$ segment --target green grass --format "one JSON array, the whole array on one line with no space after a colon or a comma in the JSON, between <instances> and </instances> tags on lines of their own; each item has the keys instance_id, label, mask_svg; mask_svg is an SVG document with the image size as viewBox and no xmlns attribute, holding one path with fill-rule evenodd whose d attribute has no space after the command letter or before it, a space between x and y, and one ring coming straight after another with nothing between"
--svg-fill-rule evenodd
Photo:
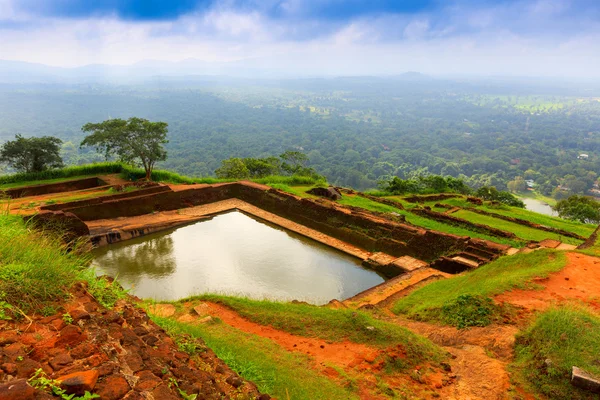
<instances>
[{"instance_id":1,"label":"green grass","mask_svg":"<svg viewBox=\"0 0 600 400\"><path fill-rule=\"evenodd\" d=\"M107 300L107 305L124 294L115 286L109 285L102 281L97 281L93 271L86 268L89 262L89 257L76 251L68 252L65 246L61 243L59 238L50 233L37 232L19 217L11 215L0 215L0 302L5 302L27 313L48 307L54 302L64 301L68 295L68 290L76 281L87 281L91 292Z\"/></svg>"},{"instance_id":2,"label":"green grass","mask_svg":"<svg viewBox=\"0 0 600 400\"><path fill-rule=\"evenodd\" d=\"M584 306L566 305L561 307L551 309L540 314L528 328L517 336L515 351L515 361L512 367L517 371L518 379L527 383L528 388L551 399L563 400L574 399L598 399L600 396L578 389L570 384L570 379L572 366L576 366L596 376L600 376L600 317Z\"/></svg>"},{"instance_id":3,"label":"green grass","mask_svg":"<svg viewBox=\"0 0 600 400\"><path fill-rule=\"evenodd\" d=\"M311 368L311 360L303 354L288 352L275 343L255 335L246 333L222 323L217 323L194 326L181 323L165 318L153 317L154 321L172 335L187 334L197 338L202 338L210 348L234 370L245 379L250 380L257 384L260 391L280 399L308 400L319 399L357 399L358 395L345 388L337 385Z\"/></svg>"},{"instance_id":4,"label":"green grass","mask_svg":"<svg viewBox=\"0 0 600 400\"><path fill-rule=\"evenodd\" d=\"M466 295L490 297L515 288L523 288L536 287L529 282L535 277L547 277L550 273L560 271L566 264L567 260L564 252L552 250L540 250L526 254L522 253L511 256L505 256L470 272L442 280L433 282L413 292L393 305L392 311L397 314L404 314L414 319L444 321L442 309L446 306L455 302L458 297Z\"/></svg>"},{"instance_id":5,"label":"green grass","mask_svg":"<svg viewBox=\"0 0 600 400\"><path fill-rule=\"evenodd\" d=\"M37 173L23 173L0 176L0 189L6 189L15 187L58 182L65 180L86 177L101 174L120 174L125 179L132 181L145 178L144 169L132 167L121 163L107 162L50 170ZM173 172L162 170L153 170L151 180L158 182L166 182L176 184L196 184L201 183L210 184L235 181L238 179L219 179L212 177L203 177L197 178L184 176ZM293 186L306 185L326 185L327 183L323 178L308 176L269 176L262 178L252 179L252 181L268 185L275 184L280 184Z\"/></svg>"},{"instance_id":6,"label":"green grass","mask_svg":"<svg viewBox=\"0 0 600 400\"><path fill-rule=\"evenodd\" d=\"M407 354L407 367L414 366L427 361L434 362L443 359L442 351L427 339L421 337L402 327L379 320L364 312L347 309L336 310L323 307L301 304L297 304L214 295L204 295L194 298L221 303L231 308L244 317L258 324L271 326L275 328L298 336L313 337L337 342L346 340L378 347L383 349L398 345L402 346ZM187 299L182 302L191 300Z\"/></svg>"},{"instance_id":7,"label":"green grass","mask_svg":"<svg viewBox=\"0 0 600 400\"><path fill-rule=\"evenodd\" d=\"M523 240L541 241L547 239L552 239L571 244L578 245L583 242L580 240L560 235L556 233L540 230L516 223L466 210L460 210L452 214L455 216L471 222L482 224L513 233Z\"/></svg>"}]
</instances>

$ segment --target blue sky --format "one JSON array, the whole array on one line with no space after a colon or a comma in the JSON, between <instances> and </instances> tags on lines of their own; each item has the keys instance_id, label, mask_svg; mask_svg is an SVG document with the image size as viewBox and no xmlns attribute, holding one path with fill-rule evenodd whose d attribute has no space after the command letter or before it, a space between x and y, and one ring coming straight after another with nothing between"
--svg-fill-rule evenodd
<instances>
[{"instance_id":1,"label":"blue sky","mask_svg":"<svg viewBox=\"0 0 600 400\"><path fill-rule=\"evenodd\" d=\"M100 63L125 65L152 60L171 62L194 59L213 64L234 62L244 67L316 75L391 74L414 70L430 74L479 75L600 76L600 0L592 0L262 0L0 0L0 59L28 61L66 67Z\"/></svg>"}]
</instances>

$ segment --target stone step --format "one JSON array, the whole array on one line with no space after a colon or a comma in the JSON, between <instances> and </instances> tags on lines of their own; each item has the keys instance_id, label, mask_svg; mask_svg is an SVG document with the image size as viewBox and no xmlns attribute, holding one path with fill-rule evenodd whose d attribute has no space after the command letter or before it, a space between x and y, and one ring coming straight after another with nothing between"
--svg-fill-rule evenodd
<instances>
[{"instance_id":1,"label":"stone step","mask_svg":"<svg viewBox=\"0 0 600 400\"><path fill-rule=\"evenodd\" d=\"M480 263L477 261L472 260L468 258L466 258L460 255L451 257L453 260L469 265L473 268L476 268L480 266Z\"/></svg>"},{"instance_id":2,"label":"stone step","mask_svg":"<svg viewBox=\"0 0 600 400\"><path fill-rule=\"evenodd\" d=\"M478 262L480 265L484 263L486 263L490 261L490 259L481 256L476 254L470 253L465 251L458 254L456 255L458 256Z\"/></svg>"},{"instance_id":3,"label":"stone step","mask_svg":"<svg viewBox=\"0 0 600 400\"><path fill-rule=\"evenodd\" d=\"M436 260L431 264L431 267L445 273L452 274L457 274L477 267L480 265L470 260L464 259L458 256L456 258L443 256Z\"/></svg>"},{"instance_id":4,"label":"stone step","mask_svg":"<svg viewBox=\"0 0 600 400\"><path fill-rule=\"evenodd\" d=\"M464 250L464 252L472 254L479 256L488 260L492 260L496 258L497 258L497 254L494 253L487 249L470 245Z\"/></svg>"}]
</instances>

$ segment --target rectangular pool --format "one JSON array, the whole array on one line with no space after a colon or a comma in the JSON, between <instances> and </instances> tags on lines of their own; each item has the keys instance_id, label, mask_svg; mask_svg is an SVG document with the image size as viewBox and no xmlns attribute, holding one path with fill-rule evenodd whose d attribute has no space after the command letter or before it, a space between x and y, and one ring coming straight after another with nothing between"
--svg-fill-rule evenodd
<instances>
[{"instance_id":1,"label":"rectangular pool","mask_svg":"<svg viewBox=\"0 0 600 400\"><path fill-rule=\"evenodd\" d=\"M385 280L371 270L363 268L360 260L307 238L236 211L218 215L209 220L145 236L95 249L93 265L99 275L105 274L116 278L130 293L139 297L160 300L175 300L198 294L211 293L245 296L257 299L298 300L316 304L324 304L333 299L344 300Z\"/></svg>"}]
</instances>

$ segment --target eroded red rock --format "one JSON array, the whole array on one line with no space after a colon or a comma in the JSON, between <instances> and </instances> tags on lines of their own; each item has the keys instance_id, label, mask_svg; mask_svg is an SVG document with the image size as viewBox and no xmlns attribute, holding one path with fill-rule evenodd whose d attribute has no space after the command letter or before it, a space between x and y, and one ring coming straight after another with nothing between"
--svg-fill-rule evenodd
<instances>
[{"instance_id":1,"label":"eroded red rock","mask_svg":"<svg viewBox=\"0 0 600 400\"><path fill-rule=\"evenodd\" d=\"M97 382L99 375L98 371L94 370L89 370L74 373L57 378L57 381L61 382L61 386L66 392L70 394L83 395L86 391L93 392Z\"/></svg>"}]
</instances>

